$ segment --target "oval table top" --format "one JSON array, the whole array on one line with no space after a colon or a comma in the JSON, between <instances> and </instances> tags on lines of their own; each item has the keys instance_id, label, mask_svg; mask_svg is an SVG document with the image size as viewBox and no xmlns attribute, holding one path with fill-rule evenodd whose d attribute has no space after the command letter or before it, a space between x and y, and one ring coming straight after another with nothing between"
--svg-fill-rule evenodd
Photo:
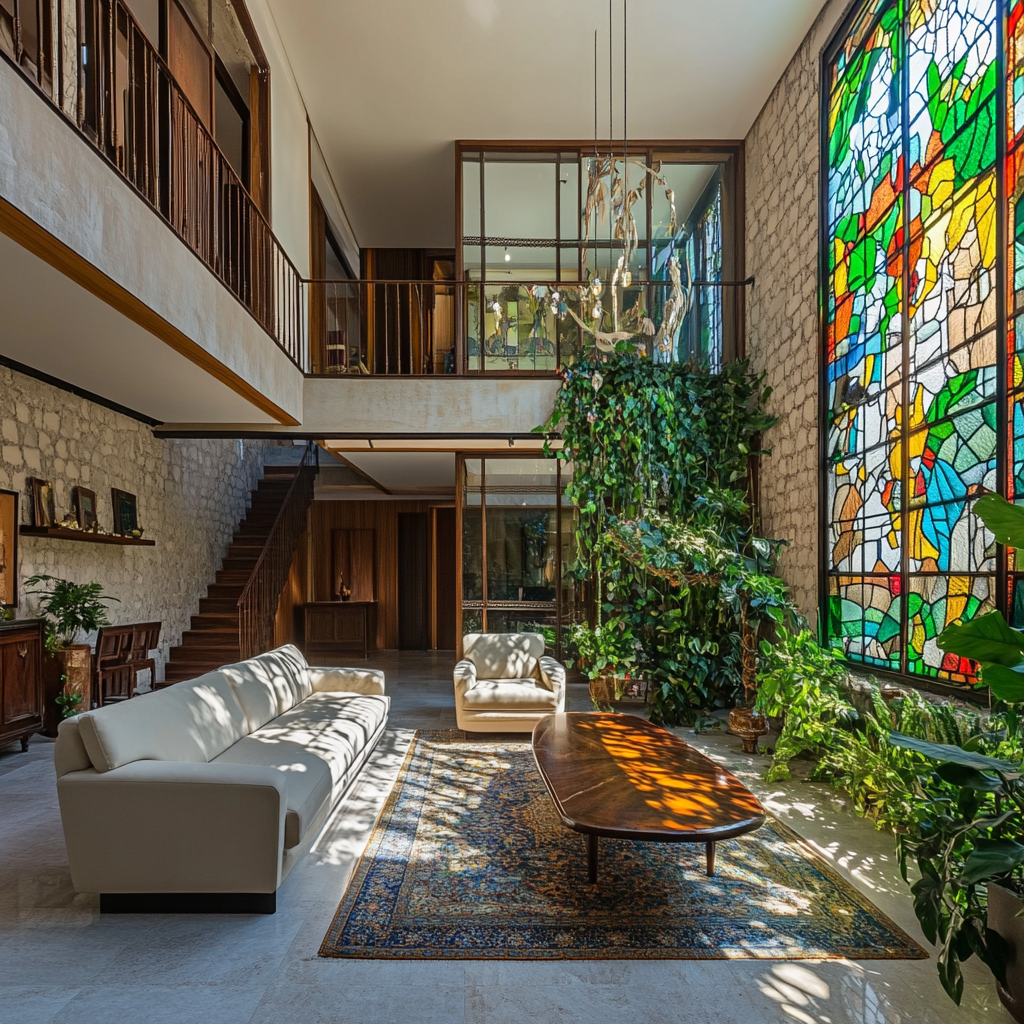
<instances>
[{"instance_id":1,"label":"oval table top","mask_svg":"<svg viewBox=\"0 0 1024 1024\"><path fill-rule=\"evenodd\" d=\"M542 719L533 730L532 746L536 762L562 821L573 830L600 836L667 842L695 842L728 839L760 828L766 813L757 799L735 776L668 731L636 715L612 713L559 713Z\"/></svg>"}]
</instances>

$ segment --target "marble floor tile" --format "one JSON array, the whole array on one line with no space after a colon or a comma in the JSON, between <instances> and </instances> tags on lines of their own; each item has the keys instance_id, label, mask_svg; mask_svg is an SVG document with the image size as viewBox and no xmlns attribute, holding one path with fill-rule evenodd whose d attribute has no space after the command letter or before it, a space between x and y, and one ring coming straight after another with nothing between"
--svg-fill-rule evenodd
<instances>
[{"instance_id":1,"label":"marble floor tile","mask_svg":"<svg viewBox=\"0 0 1024 1024\"><path fill-rule=\"evenodd\" d=\"M17 745L0 749L0 1022L79 1024L336 1024L524 1024L528 1022L766 1024L1009 1024L985 967L972 960L965 965L966 991L960 1009L947 1000L935 977L935 961L506 961L400 961L319 959L317 951L417 729L455 729L450 653L382 652L372 663L386 671L392 707L388 730L359 778L279 891L276 916L99 915L97 896L73 892L56 798L52 742L34 737L26 754ZM844 799L825 786L798 779L768 786L761 777L768 758L741 753L738 740L718 732L677 731L683 738L738 773L778 819L786 823L893 920L921 941L906 886L899 878L891 837L853 814ZM590 710L587 684L573 683L566 689L569 710Z\"/></svg>"}]
</instances>

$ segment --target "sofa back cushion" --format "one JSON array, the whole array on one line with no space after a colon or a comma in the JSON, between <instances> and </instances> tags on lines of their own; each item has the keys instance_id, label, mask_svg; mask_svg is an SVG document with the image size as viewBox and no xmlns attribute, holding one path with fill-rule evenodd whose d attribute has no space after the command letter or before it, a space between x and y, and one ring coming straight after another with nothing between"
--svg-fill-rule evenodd
<instances>
[{"instance_id":1,"label":"sofa back cushion","mask_svg":"<svg viewBox=\"0 0 1024 1024\"><path fill-rule=\"evenodd\" d=\"M246 716L231 684L222 672L212 672L189 681L176 684L154 693L77 715L78 733L93 766L98 772L105 772L142 759L187 762L206 762L217 756L249 732Z\"/></svg>"},{"instance_id":2,"label":"sofa back cushion","mask_svg":"<svg viewBox=\"0 0 1024 1024\"><path fill-rule=\"evenodd\" d=\"M308 664L299 650L290 644L246 661L223 667L220 671L229 679L247 719L249 732L254 732L268 722L287 711L310 695L312 689L308 673Z\"/></svg>"},{"instance_id":3,"label":"sofa back cushion","mask_svg":"<svg viewBox=\"0 0 1024 1024\"><path fill-rule=\"evenodd\" d=\"M539 658L543 656L545 647L543 635L537 633L479 634L464 635L463 644L464 657L472 662L476 668L478 677L484 679L506 679L536 677Z\"/></svg>"}]
</instances>

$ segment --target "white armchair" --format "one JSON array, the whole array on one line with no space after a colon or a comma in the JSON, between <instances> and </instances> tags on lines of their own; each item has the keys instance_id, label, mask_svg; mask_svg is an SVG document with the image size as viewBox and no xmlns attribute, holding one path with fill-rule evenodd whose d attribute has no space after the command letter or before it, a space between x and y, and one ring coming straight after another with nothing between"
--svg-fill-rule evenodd
<instances>
[{"instance_id":1,"label":"white armchair","mask_svg":"<svg viewBox=\"0 0 1024 1024\"><path fill-rule=\"evenodd\" d=\"M509 634L467 634L463 640L464 659L455 666L454 677L457 725L461 730L481 732L531 732L538 721L548 715L563 712L565 703L565 669L558 661L544 656L544 640L542 634L530 633Z\"/></svg>"}]
</instances>

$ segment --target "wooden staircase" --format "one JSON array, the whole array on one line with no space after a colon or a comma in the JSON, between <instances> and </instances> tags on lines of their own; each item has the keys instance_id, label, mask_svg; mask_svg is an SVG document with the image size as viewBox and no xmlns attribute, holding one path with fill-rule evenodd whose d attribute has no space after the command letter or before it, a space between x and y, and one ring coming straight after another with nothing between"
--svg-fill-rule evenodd
<instances>
[{"instance_id":1,"label":"wooden staircase","mask_svg":"<svg viewBox=\"0 0 1024 1024\"><path fill-rule=\"evenodd\" d=\"M291 466L265 466L263 479L252 493L250 505L233 538L205 598L200 599L199 613L191 617L191 628L183 633L181 645L172 648L165 669L165 679L158 687L193 678L242 659L239 600L258 563L299 470Z\"/></svg>"}]
</instances>

